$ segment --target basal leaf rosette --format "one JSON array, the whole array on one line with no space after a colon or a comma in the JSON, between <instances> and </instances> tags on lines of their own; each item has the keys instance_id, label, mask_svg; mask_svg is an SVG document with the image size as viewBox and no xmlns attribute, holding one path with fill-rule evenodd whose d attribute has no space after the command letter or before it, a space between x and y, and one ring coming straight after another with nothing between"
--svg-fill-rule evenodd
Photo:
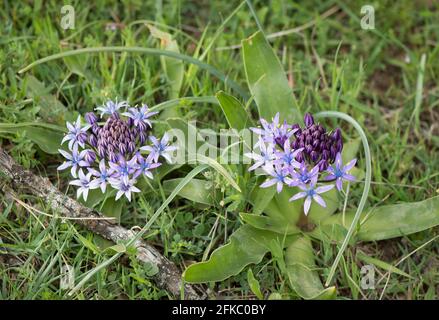
<instances>
[{"instance_id":1,"label":"basal leaf rosette","mask_svg":"<svg viewBox=\"0 0 439 320\"><path fill-rule=\"evenodd\" d=\"M86 202L90 190L99 188L104 194L108 186L116 191L115 200L119 200L123 195L131 202L132 193L141 192L136 186L137 181L142 175L153 180L153 171L161 165L161 158L165 159L168 163L172 162L171 153L177 148L170 144L166 132L161 139L149 134L152 127L150 118L158 112L151 112L146 104L139 107L130 107L126 101L119 102L107 101L104 105L97 107L98 114L91 112L85 114L85 123L81 123L81 115L77 118L76 122L66 124L68 131L61 143L67 143L68 151L60 149L58 150L66 159L63 164L59 166L58 170L70 169L70 173L73 180L69 183L77 187L77 198L83 197Z\"/></svg>"}]
</instances>

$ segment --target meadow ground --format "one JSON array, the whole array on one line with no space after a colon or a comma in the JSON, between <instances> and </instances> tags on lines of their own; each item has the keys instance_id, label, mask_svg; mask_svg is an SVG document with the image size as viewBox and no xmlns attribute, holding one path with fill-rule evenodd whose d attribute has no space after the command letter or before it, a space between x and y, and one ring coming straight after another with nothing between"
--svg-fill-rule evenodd
<instances>
[{"instance_id":1,"label":"meadow ground","mask_svg":"<svg viewBox=\"0 0 439 320\"><path fill-rule=\"evenodd\" d=\"M375 9L375 30L362 30L360 21L362 1L252 1L265 32L281 60L301 110L313 112L332 110L347 112L363 125L367 133L373 157L373 181L367 206L425 199L439 194L439 89L437 81L439 74L439 4L434 1L370 1ZM83 55L76 59L51 61L19 75L19 70L36 60L64 50L104 46L132 46L160 48L160 41L151 35L147 23L172 33L180 51L212 65L245 88L246 84L239 43L258 29L248 6L237 1L98 1L72 1L76 15L74 31L61 29L61 5L56 1L5 1L0 11L0 123L55 122L87 112L108 98L120 97L135 103L145 102L152 106L176 96L163 73L160 57L145 54L125 53L104 53ZM61 268L66 263L73 266L78 277L107 259L110 254L105 241L72 223L37 214L0 193L0 299L160 299L169 295L148 280L148 272L128 255L102 270L71 296L59 285ZM439 234L437 227L410 236L349 247L336 275L338 299L439 299L439 242L435 241L415 252L421 246ZM182 269L193 261L200 261L214 249L227 242L227 238L241 223L237 214L221 202L209 207L203 207L178 197L156 221L145 237ZM22 131L11 132L0 127L0 145L19 163L35 172L48 177L63 191L67 189L67 179L56 171L62 157L45 153ZM161 181L152 181L153 186L143 192L122 212L121 221L124 226L142 226L163 201ZM290 289L276 264L268 254L260 264L251 267L265 297L279 294L284 298L298 298ZM185 64L185 72L179 96L211 96L220 90L234 91L201 69ZM362 290L358 285L361 263L356 253L359 249L371 256L394 265L412 276L407 277L393 273L387 278L385 270L376 269L383 276L374 290ZM218 130L227 126L221 110L210 105L185 103L177 107L184 120L197 119L199 126ZM239 275L209 286L218 296L232 298L255 298L247 280L247 271ZM326 274L337 252L337 246L316 244L320 274ZM227 197L227 186L212 173L205 176ZM361 194L361 188L353 188L348 206L355 209ZM22 197L40 211L50 212L50 208L37 199ZM172 173L172 177L181 177L187 171L183 168Z\"/></svg>"}]
</instances>

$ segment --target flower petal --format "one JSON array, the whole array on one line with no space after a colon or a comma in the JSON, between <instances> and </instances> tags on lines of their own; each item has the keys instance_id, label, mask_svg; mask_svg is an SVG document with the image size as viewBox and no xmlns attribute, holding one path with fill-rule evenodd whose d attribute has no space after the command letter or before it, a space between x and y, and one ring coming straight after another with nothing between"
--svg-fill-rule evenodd
<instances>
[{"instance_id":1,"label":"flower petal","mask_svg":"<svg viewBox=\"0 0 439 320\"><path fill-rule=\"evenodd\" d=\"M301 198L303 198L307 196L307 193L305 192L299 192L297 193L290 198L289 201L293 201L297 200Z\"/></svg>"},{"instance_id":2,"label":"flower petal","mask_svg":"<svg viewBox=\"0 0 439 320\"><path fill-rule=\"evenodd\" d=\"M320 206L325 207L326 207L326 204L324 200L320 195L316 194L313 196L313 200L315 200Z\"/></svg>"},{"instance_id":3,"label":"flower petal","mask_svg":"<svg viewBox=\"0 0 439 320\"><path fill-rule=\"evenodd\" d=\"M305 215L309 215L308 214L311 204L311 202L312 200L310 196L309 196L305 199L304 204L304 211Z\"/></svg>"},{"instance_id":4,"label":"flower petal","mask_svg":"<svg viewBox=\"0 0 439 320\"><path fill-rule=\"evenodd\" d=\"M277 183L277 180L275 179L271 179L265 182L260 185L261 188L266 188L271 186Z\"/></svg>"},{"instance_id":5,"label":"flower petal","mask_svg":"<svg viewBox=\"0 0 439 320\"><path fill-rule=\"evenodd\" d=\"M327 185L319 187L318 186L315 190L316 193L320 194L328 191L332 189L333 187L334 189L334 185L330 184L332 185Z\"/></svg>"}]
</instances>

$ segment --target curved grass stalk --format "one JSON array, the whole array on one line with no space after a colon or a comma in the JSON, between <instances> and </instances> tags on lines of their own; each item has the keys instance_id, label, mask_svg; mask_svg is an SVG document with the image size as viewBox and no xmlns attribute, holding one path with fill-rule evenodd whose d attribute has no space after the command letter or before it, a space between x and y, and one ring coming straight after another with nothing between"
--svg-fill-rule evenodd
<instances>
[{"instance_id":1,"label":"curved grass stalk","mask_svg":"<svg viewBox=\"0 0 439 320\"><path fill-rule=\"evenodd\" d=\"M365 155L366 166L365 181L364 187L361 199L354 217L350 227L346 236L330 270L325 286L329 286L333 278L335 271L344 252L355 229L367 199L370 187L371 181L371 175L372 171L371 164L371 157L370 150L368 142L366 135L364 131L358 122L347 114L335 111L326 111L315 114L315 118L333 117L341 119L346 121L353 125L359 134L362 141L363 146Z\"/></svg>"},{"instance_id":2,"label":"curved grass stalk","mask_svg":"<svg viewBox=\"0 0 439 320\"><path fill-rule=\"evenodd\" d=\"M13 128L14 129L21 127L40 127L64 133L66 131L63 127L56 125L48 123L28 122L23 122L19 123L0 123L0 132L2 128L5 129Z\"/></svg>"},{"instance_id":3,"label":"curved grass stalk","mask_svg":"<svg viewBox=\"0 0 439 320\"><path fill-rule=\"evenodd\" d=\"M178 105L182 102L188 101L189 102L196 103L200 103L219 104L218 101L215 96L193 97L189 96L187 97L183 97L170 100L160 103L150 108L150 111L161 111L168 108Z\"/></svg>"},{"instance_id":4,"label":"curved grass stalk","mask_svg":"<svg viewBox=\"0 0 439 320\"><path fill-rule=\"evenodd\" d=\"M193 64L207 71L228 85L243 97L243 98L248 99L248 95L242 87L217 69L212 66L190 56L166 50L155 49L151 48L135 47L111 46L107 47L93 47L67 51L59 53L37 60L17 72L19 73L23 73L36 66L47 62L71 56L90 53L115 52L120 52L143 53L159 56L165 56L184 61L188 63Z\"/></svg>"}]
</instances>

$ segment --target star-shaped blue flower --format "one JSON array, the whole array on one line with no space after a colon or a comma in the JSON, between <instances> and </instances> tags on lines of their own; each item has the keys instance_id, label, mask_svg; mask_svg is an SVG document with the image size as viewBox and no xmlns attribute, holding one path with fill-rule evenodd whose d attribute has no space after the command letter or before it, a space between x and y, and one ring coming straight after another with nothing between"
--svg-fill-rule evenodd
<instances>
[{"instance_id":1,"label":"star-shaped blue flower","mask_svg":"<svg viewBox=\"0 0 439 320\"><path fill-rule=\"evenodd\" d=\"M327 177L326 176L326 180L336 180L336 186L339 191L341 191L343 186L343 181L354 181L356 180L355 176L352 175L348 173L351 169L355 166L357 159L354 159L349 162L344 166L343 165L342 160L341 153L337 153L335 162L335 166L332 166L328 167L327 172L329 173Z\"/></svg>"},{"instance_id":2,"label":"star-shaped blue flower","mask_svg":"<svg viewBox=\"0 0 439 320\"><path fill-rule=\"evenodd\" d=\"M297 199L305 198L304 205L304 212L306 216L310 209L311 204L313 200L323 207L327 207L324 199L319 195L330 190L335 186L333 185L329 185L318 187L313 183L312 183L308 185L299 184L299 188L303 191L296 194L290 198L290 201L299 200Z\"/></svg>"}]
</instances>

